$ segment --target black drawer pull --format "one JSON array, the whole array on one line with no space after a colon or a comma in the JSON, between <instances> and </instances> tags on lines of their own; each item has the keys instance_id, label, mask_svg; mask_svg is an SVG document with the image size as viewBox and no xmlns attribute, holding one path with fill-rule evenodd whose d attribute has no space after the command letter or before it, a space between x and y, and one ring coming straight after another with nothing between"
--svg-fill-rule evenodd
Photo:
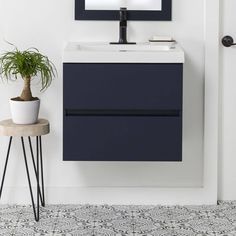
<instances>
[{"instance_id":1,"label":"black drawer pull","mask_svg":"<svg viewBox=\"0 0 236 236\"><path fill-rule=\"evenodd\" d=\"M113 109L115 110L109 109L65 109L65 116L179 116L181 115L181 111L179 110L150 110L144 109L146 110L140 109Z\"/></svg>"}]
</instances>

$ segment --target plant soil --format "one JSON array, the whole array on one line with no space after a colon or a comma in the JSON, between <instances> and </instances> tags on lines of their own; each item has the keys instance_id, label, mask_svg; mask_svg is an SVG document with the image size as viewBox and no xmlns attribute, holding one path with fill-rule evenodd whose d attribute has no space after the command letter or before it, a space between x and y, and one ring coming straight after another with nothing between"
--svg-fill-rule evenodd
<instances>
[{"instance_id":1,"label":"plant soil","mask_svg":"<svg viewBox=\"0 0 236 236\"><path fill-rule=\"evenodd\" d=\"M11 100L16 101L20 101L24 102L24 100L19 97L14 97L16 98L11 98ZM34 97L29 101L35 101L40 99L38 97Z\"/></svg>"}]
</instances>

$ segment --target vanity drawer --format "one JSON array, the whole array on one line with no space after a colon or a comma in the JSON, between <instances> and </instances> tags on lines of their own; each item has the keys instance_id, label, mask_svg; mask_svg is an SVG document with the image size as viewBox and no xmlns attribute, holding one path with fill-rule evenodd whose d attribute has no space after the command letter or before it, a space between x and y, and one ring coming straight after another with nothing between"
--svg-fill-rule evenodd
<instances>
[{"instance_id":1,"label":"vanity drawer","mask_svg":"<svg viewBox=\"0 0 236 236\"><path fill-rule=\"evenodd\" d=\"M132 116L128 115L126 116L64 116L64 124L63 157L65 161L182 161L182 120L181 116Z\"/></svg>"},{"instance_id":2,"label":"vanity drawer","mask_svg":"<svg viewBox=\"0 0 236 236\"><path fill-rule=\"evenodd\" d=\"M105 63L96 64L90 63L64 63L63 67L64 85L64 109L141 109L182 110L182 82L183 64L134 64L132 63L128 64L118 63L113 64Z\"/></svg>"}]
</instances>

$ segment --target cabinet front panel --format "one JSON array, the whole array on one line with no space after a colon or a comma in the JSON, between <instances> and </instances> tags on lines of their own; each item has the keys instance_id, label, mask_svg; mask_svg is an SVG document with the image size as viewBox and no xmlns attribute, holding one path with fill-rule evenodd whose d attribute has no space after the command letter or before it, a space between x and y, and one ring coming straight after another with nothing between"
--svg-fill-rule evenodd
<instances>
[{"instance_id":1,"label":"cabinet front panel","mask_svg":"<svg viewBox=\"0 0 236 236\"><path fill-rule=\"evenodd\" d=\"M182 120L181 116L178 117L172 116L92 116L64 116L64 141L63 152L64 160L75 161L160 161L182 161Z\"/></svg>"},{"instance_id":2,"label":"cabinet front panel","mask_svg":"<svg viewBox=\"0 0 236 236\"><path fill-rule=\"evenodd\" d=\"M168 110L182 110L182 64L90 64L76 64L64 63L64 108L67 109L145 109Z\"/></svg>"}]
</instances>

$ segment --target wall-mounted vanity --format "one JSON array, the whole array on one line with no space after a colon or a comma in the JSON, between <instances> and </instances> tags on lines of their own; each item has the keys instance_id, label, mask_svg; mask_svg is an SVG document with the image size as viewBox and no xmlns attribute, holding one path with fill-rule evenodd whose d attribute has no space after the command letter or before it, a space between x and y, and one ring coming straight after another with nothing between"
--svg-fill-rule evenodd
<instances>
[{"instance_id":1,"label":"wall-mounted vanity","mask_svg":"<svg viewBox=\"0 0 236 236\"><path fill-rule=\"evenodd\" d=\"M171 20L172 7L172 0L113 0L75 0L75 20L119 20L119 11L120 7L124 7L128 9L128 20L143 20L148 21L146 20L154 21L158 20L167 21Z\"/></svg>"},{"instance_id":2,"label":"wall-mounted vanity","mask_svg":"<svg viewBox=\"0 0 236 236\"><path fill-rule=\"evenodd\" d=\"M63 65L64 89L64 134L63 149L64 160L103 161L182 161L182 89L184 53L179 46L166 43L153 44L128 42L126 36L127 20L171 20L171 0L75 0L75 20L120 20L120 37L118 42L104 43L69 43L65 49Z\"/></svg>"},{"instance_id":3,"label":"wall-mounted vanity","mask_svg":"<svg viewBox=\"0 0 236 236\"><path fill-rule=\"evenodd\" d=\"M108 43L69 43L64 52L63 67L64 95L63 156L64 160L91 161L182 161L182 94L184 51L177 45L171 48L168 44L154 45L147 43L132 45L112 45Z\"/></svg>"}]
</instances>

